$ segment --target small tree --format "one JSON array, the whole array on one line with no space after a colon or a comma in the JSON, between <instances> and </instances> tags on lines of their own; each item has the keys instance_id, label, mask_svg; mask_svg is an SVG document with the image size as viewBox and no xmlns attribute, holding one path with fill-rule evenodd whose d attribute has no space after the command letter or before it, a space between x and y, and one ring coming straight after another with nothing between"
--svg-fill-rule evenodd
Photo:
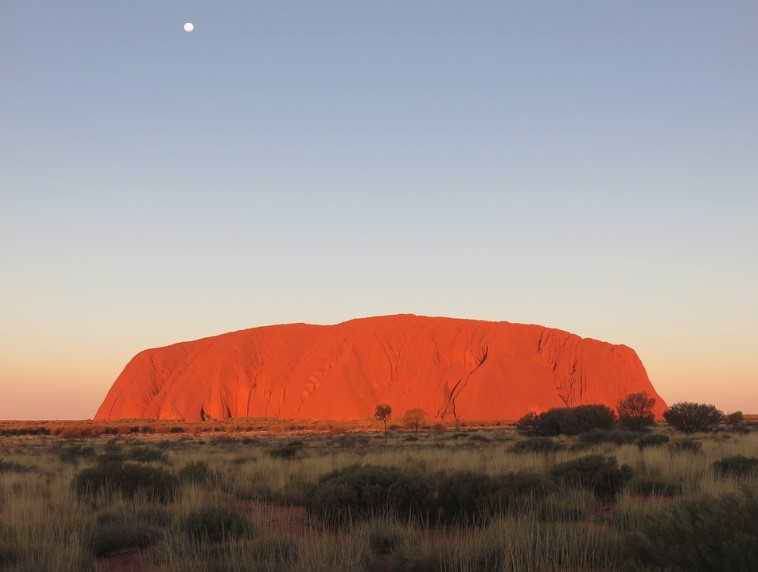
<instances>
[{"instance_id":1,"label":"small tree","mask_svg":"<svg viewBox=\"0 0 758 572\"><path fill-rule=\"evenodd\" d=\"M391 406L387 404L378 404L375 410L374 417L378 420L383 422L385 435L386 437L388 433L388 423L391 418L392 410Z\"/></svg>"},{"instance_id":2,"label":"small tree","mask_svg":"<svg viewBox=\"0 0 758 572\"><path fill-rule=\"evenodd\" d=\"M630 393L617 404L619 422L624 428L635 430L639 430L652 425L655 423L655 416L653 409L656 399L650 396L646 392Z\"/></svg>"},{"instance_id":3,"label":"small tree","mask_svg":"<svg viewBox=\"0 0 758 572\"><path fill-rule=\"evenodd\" d=\"M685 433L692 433L700 431L710 431L720 424L724 417L722 412L712 405L687 402L673 404L664 414L664 418L667 423L676 429Z\"/></svg>"},{"instance_id":4,"label":"small tree","mask_svg":"<svg viewBox=\"0 0 758 572\"><path fill-rule=\"evenodd\" d=\"M737 411L730 414L726 415L724 420L727 425L733 426L742 425L745 421L743 411Z\"/></svg>"},{"instance_id":5,"label":"small tree","mask_svg":"<svg viewBox=\"0 0 758 572\"><path fill-rule=\"evenodd\" d=\"M425 424L426 420L426 414L424 410L419 408L411 409L406 412L403 417L403 422L405 426L412 429L416 432Z\"/></svg>"}]
</instances>

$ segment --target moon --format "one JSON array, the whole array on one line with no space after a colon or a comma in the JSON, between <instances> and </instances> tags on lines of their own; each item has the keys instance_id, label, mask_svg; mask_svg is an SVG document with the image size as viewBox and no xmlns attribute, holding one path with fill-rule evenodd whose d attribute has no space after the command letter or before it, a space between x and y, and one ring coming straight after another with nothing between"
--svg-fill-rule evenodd
<instances>
[{"instance_id":1,"label":"moon","mask_svg":"<svg viewBox=\"0 0 758 572\"><path fill-rule=\"evenodd\" d=\"M185 22L183 26L184 31L188 33L193 32L194 28L194 24L191 22Z\"/></svg>"}]
</instances>

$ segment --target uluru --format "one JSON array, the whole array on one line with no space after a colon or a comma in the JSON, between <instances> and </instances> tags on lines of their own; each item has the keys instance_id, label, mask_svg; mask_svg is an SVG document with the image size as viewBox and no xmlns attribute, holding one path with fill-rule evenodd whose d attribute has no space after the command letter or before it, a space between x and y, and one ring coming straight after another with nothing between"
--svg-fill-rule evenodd
<instances>
[{"instance_id":1,"label":"uluru","mask_svg":"<svg viewBox=\"0 0 758 572\"><path fill-rule=\"evenodd\" d=\"M289 324L258 327L142 351L133 357L113 384L94 420L151 419L192 421L244 417L271 417L289 419L356 420L369 418L378 403L389 403L397 416L410 409L422 409L434 420L512 421L531 411L541 411L555 407L599 403L614 407L625 394L644 391L656 398L655 413L660 417L666 406L651 384L643 364L633 349L538 325L411 315L396 315L356 319L333 325Z\"/></svg>"}]
</instances>

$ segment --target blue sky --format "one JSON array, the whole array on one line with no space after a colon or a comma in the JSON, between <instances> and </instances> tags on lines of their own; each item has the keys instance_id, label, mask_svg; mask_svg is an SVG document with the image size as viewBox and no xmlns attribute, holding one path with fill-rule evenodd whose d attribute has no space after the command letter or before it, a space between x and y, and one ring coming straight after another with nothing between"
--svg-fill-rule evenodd
<instances>
[{"instance_id":1,"label":"blue sky","mask_svg":"<svg viewBox=\"0 0 758 572\"><path fill-rule=\"evenodd\" d=\"M540 323L636 347L664 398L707 400L727 409L758 410L758 368L755 364L758 315L758 109L758 5L754 2L426 2L52 2L0 1L0 239L2 311L0 385L17 388L16 400L0 402L0 417L88 417L131 354L142 348L249 326L291 321L334 322L360 315L406 312ZM191 35L181 30L187 19L197 26Z\"/></svg>"}]
</instances>

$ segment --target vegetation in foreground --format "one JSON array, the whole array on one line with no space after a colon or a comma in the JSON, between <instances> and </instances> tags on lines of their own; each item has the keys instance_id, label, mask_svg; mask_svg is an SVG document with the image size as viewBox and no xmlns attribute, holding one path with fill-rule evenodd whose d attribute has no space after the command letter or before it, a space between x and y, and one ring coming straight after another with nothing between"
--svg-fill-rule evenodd
<instances>
[{"instance_id":1,"label":"vegetation in foreground","mask_svg":"<svg viewBox=\"0 0 758 572\"><path fill-rule=\"evenodd\" d=\"M239 422L212 425L229 431L201 431L175 424L183 431L132 431L126 423L118 431L86 436L39 431L37 426L0 437L0 570L29 571L146 570L193 571L299 570L303 571L688 570L758 570L758 433L745 420L720 417L717 425L710 409L680 408L707 421L709 432L682 432L670 426L652 426L642 398L630 400L626 422L598 408L567 410L523 420L515 427L429 427L421 411L407 417L400 428L379 417L375 431L238 431Z\"/></svg>"}]
</instances>

